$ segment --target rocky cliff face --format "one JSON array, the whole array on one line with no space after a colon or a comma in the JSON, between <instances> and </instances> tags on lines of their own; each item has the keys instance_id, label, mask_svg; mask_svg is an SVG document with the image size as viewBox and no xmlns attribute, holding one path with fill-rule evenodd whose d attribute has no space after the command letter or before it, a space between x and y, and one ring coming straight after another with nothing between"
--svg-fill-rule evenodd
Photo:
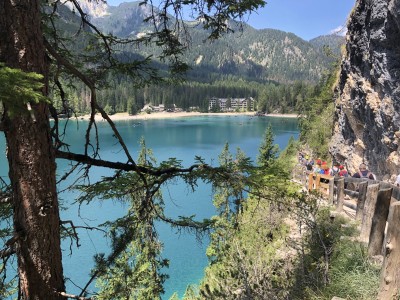
<instances>
[{"instance_id":1,"label":"rocky cliff face","mask_svg":"<svg viewBox=\"0 0 400 300\"><path fill-rule=\"evenodd\" d=\"M400 0L358 0L349 20L347 37L346 52L343 59L339 79L334 131L330 150L335 159L347 165L350 171L354 172L361 162L365 162L373 172L381 178L388 175L398 174L400 170L400 32Z\"/></svg>"}]
</instances>

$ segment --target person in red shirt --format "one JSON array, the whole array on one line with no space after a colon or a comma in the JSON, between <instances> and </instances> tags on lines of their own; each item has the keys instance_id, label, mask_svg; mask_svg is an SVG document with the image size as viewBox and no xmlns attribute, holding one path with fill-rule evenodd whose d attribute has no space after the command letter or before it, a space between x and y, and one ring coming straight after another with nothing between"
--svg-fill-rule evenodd
<instances>
[{"instance_id":1,"label":"person in red shirt","mask_svg":"<svg viewBox=\"0 0 400 300\"><path fill-rule=\"evenodd\" d=\"M349 175L349 174L342 164L341 166L340 164L339 169L339 173L338 173L340 177L348 177Z\"/></svg>"}]
</instances>

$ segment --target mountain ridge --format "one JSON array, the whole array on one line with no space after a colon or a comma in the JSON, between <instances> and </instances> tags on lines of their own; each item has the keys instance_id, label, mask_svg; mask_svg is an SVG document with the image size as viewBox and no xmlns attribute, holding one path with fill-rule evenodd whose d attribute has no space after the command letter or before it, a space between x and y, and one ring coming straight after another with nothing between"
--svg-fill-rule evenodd
<instances>
[{"instance_id":1,"label":"mountain ridge","mask_svg":"<svg viewBox=\"0 0 400 300\"><path fill-rule=\"evenodd\" d=\"M252 80L259 80L274 81L282 83L291 83L299 80L316 84L335 59L327 56L316 38L308 42L294 34L275 29L256 29L245 23L232 22L231 27L234 31L211 43L207 42L207 33L198 26L188 26L192 43L189 50L184 55L185 61L194 69L204 72L210 71L221 76L232 74ZM80 0L82 9L90 16L92 23L105 32L123 38L143 36L154 28L142 21L151 14L151 6L139 5L140 2L124 2L115 7L104 4L96 6L86 0ZM332 49L332 53L339 54L341 45L344 44L344 37L332 36L324 36L324 40ZM151 55L155 56L158 50L154 47L141 47L137 54L145 56Z\"/></svg>"}]
</instances>

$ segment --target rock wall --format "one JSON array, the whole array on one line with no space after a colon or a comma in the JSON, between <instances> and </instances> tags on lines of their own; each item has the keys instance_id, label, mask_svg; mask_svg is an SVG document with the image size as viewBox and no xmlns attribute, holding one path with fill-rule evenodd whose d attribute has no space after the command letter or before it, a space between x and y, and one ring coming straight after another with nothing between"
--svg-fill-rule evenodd
<instances>
[{"instance_id":1,"label":"rock wall","mask_svg":"<svg viewBox=\"0 0 400 300\"><path fill-rule=\"evenodd\" d=\"M391 176L400 172L400 33L400 0L358 0L349 18L346 48L341 67L337 92L335 119L333 137L330 146L330 151L334 158L340 162L345 164L352 173L357 170L360 163L365 162L371 170L380 178Z\"/></svg>"}]
</instances>

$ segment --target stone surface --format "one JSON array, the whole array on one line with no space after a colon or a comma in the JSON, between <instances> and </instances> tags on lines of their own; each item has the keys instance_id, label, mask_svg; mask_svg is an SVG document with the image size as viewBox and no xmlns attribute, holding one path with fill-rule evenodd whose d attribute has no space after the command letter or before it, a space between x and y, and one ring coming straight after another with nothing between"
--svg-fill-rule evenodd
<instances>
[{"instance_id":1,"label":"stone surface","mask_svg":"<svg viewBox=\"0 0 400 300\"><path fill-rule=\"evenodd\" d=\"M371 171L381 178L387 175L391 176L400 172L399 146L400 140L400 37L400 0L359 0L351 14L348 25L346 52L343 57L337 90L338 96L336 103L335 121L333 137L329 150L336 160L346 165L351 173L355 172L361 162L365 162Z\"/></svg>"}]
</instances>

